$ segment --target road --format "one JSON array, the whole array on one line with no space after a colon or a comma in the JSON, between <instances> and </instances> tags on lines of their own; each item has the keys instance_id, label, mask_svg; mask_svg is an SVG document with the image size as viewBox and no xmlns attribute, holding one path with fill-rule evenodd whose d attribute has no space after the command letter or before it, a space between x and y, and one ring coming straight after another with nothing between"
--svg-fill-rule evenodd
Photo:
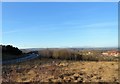
<instances>
[{"instance_id":1,"label":"road","mask_svg":"<svg viewBox=\"0 0 120 84\"><path fill-rule=\"evenodd\" d=\"M2 64L11 64L21 62L33 59L39 57L39 55L37 54L31 53L33 54L28 54L27 56L20 58L8 61L3 61Z\"/></svg>"}]
</instances>

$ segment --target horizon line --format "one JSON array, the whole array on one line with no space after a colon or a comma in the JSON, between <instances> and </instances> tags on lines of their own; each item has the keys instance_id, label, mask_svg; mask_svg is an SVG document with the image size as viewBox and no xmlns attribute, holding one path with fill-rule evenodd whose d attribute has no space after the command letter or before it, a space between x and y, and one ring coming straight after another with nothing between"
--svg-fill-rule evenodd
<instances>
[{"instance_id":1,"label":"horizon line","mask_svg":"<svg viewBox=\"0 0 120 84\"><path fill-rule=\"evenodd\" d=\"M33 49L38 48L119 48L119 44L118 46L64 46L52 47L22 47L11 44L0 44L1 45L6 45L4 46L9 45L10 45L14 47L18 47L20 49L28 49L35 48Z\"/></svg>"},{"instance_id":2,"label":"horizon line","mask_svg":"<svg viewBox=\"0 0 120 84\"><path fill-rule=\"evenodd\" d=\"M21 49L37 49L41 48L45 49L50 48L62 48L60 49L65 48L115 48L119 49L119 47L40 47L34 48L36 47L32 47L28 48L18 48Z\"/></svg>"}]
</instances>

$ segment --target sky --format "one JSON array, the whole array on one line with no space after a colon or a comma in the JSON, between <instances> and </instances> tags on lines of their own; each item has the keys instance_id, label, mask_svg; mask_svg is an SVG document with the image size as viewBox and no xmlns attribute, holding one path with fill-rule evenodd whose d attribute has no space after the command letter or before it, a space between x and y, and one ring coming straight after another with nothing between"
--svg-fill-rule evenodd
<instances>
[{"instance_id":1,"label":"sky","mask_svg":"<svg viewBox=\"0 0 120 84\"><path fill-rule=\"evenodd\" d=\"M2 2L119 2L119 0L2 0Z\"/></svg>"},{"instance_id":2,"label":"sky","mask_svg":"<svg viewBox=\"0 0 120 84\"><path fill-rule=\"evenodd\" d=\"M117 47L118 45L118 3L116 2L81 2L77 3L73 2L61 2L57 3L53 2L44 2L46 3L40 2L17 2L13 2L9 3L5 2L3 3L2 4L2 44L15 46L19 48L41 48L70 47Z\"/></svg>"}]
</instances>

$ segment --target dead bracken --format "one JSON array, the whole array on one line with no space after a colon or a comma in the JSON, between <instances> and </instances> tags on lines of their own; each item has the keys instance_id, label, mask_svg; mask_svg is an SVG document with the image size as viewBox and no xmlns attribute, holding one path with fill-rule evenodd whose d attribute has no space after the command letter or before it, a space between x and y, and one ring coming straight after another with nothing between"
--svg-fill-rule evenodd
<instances>
[{"instance_id":1,"label":"dead bracken","mask_svg":"<svg viewBox=\"0 0 120 84\"><path fill-rule=\"evenodd\" d=\"M37 81L42 82L80 82L78 83L87 82L118 82L118 66L115 66L119 63L117 62L112 62L114 61L108 62L91 62L87 61L83 62L79 61L67 61L57 60L57 61L53 63L56 59L53 59L43 58L41 59L37 59L29 61L23 62L23 63L7 65L3 65L3 70L2 72L3 76L2 81L4 82L8 81L9 82L33 82ZM32 69L31 67L32 65Z\"/></svg>"}]
</instances>

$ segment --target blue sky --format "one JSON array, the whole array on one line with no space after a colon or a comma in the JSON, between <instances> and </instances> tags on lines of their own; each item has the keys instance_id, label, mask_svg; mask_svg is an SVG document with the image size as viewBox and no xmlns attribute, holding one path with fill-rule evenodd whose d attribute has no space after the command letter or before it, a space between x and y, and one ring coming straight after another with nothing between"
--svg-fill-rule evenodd
<instances>
[{"instance_id":1,"label":"blue sky","mask_svg":"<svg viewBox=\"0 0 120 84\"><path fill-rule=\"evenodd\" d=\"M52 3L54 2L46 3L38 3L32 2L34 3L25 2L17 3L13 2L15 3L3 3L2 6L2 35L2 44L10 44L20 48L41 48L56 47L117 47L118 45L118 6L117 2L107 2L101 3L93 2L89 2L83 3L85 2L73 3Z\"/></svg>"}]
</instances>

